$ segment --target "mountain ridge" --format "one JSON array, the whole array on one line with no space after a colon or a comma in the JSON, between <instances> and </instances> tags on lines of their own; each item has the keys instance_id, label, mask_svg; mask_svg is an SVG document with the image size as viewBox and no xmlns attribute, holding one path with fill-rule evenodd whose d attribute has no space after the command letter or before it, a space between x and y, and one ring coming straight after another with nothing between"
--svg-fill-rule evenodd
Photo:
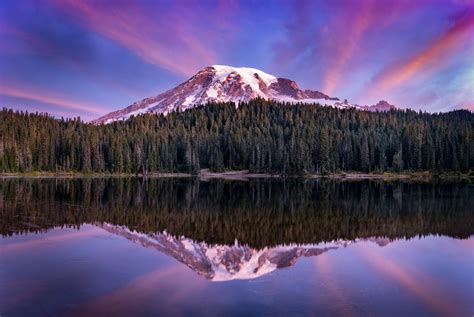
<instances>
[{"instance_id":1,"label":"mountain ridge","mask_svg":"<svg viewBox=\"0 0 474 317\"><path fill-rule=\"evenodd\" d=\"M171 89L157 95L145 98L126 107L109 113L93 121L93 123L108 123L119 120L126 120L132 116L147 113L161 113L165 115L176 110L181 111L210 102L247 102L256 98L294 103L316 103L321 105L339 108L354 108L367 111L386 111L397 108L383 100L372 106L360 106L338 98L330 96L322 92L308 89L302 90L295 81L274 76L254 68L244 67L235 67L223 65L212 65L202 69L186 81Z\"/></svg>"}]
</instances>

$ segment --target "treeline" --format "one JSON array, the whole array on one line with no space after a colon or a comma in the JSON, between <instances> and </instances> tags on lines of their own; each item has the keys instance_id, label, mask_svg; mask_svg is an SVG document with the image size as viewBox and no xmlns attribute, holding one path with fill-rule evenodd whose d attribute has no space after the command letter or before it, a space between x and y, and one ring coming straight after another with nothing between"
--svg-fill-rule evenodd
<instances>
[{"instance_id":1,"label":"treeline","mask_svg":"<svg viewBox=\"0 0 474 317\"><path fill-rule=\"evenodd\" d=\"M7 235L44 231L57 226L71 226L78 227L85 223L109 223L145 233L167 232L176 236L182 235L197 241L203 241L213 244L234 244L235 239L244 244L258 248L288 243L315 243L340 239L352 239L373 237L410 238L425 235L445 235L458 238L467 238L474 233L474 188L470 182L427 182L339 181L326 180L264 179L245 182L217 180L203 182L192 178L168 179L156 178L133 178L24 179L5 179L0 182L0 234Z\"/></svg>"},{"instance_id":2,"label":"treeline","mask_svg":"<svg viewBox=\"0 0 474 317\"><path fill-rule=\"evenodd\" d=\"M56 119L46 114L33 114L2 109L0 120L0 172L62 171L128 173L169 172L197 172L202 168L209 168L214 171L247 169L253 172L292 174L319 173L323 174L342 171L378 172L389 171L414 171L423 170L468 172L474 168L474 114L466 110L462 110L439 114L418 113L413 111L392 111L385 113L374 113L349 109L342 110L312 105L293 105L257 99L237 106L233 103L212 104L166 115L144 115L105 125L85 123L79 119Z\"/></svg>"}]
</instances>

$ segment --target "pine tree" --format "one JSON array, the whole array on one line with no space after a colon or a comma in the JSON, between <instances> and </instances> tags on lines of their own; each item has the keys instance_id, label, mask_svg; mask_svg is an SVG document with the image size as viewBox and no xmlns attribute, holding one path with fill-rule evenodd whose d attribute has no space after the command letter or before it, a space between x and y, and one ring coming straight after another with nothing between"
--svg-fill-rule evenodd
<instances>
[{"instance_id":1,"label":"pine tree","mask_svg":"<svg viewBox=\"0 0 474 317\"><path fill-rule=\"evenodd\" d=\"M328 174L330 171L330 155L329 151L330 151L329 145L330 143L329 138L328 131L326 127L324 127L321 132L320 138L319 153L319 169L321 174L324 175Z\"/></svg>"},{"instance_id":2,"label":"pine tree","mask_svg":"<svg viewBox=\"0 0 474 317\"><path fill-rule=\"evenodd\" d=\"M369 149L367 137L364 133L362 140L361 148L360 153L361 159L360 157L361 170L364 172L369 172L370 166L369 153Z\"/></svg>"}]
</instances>

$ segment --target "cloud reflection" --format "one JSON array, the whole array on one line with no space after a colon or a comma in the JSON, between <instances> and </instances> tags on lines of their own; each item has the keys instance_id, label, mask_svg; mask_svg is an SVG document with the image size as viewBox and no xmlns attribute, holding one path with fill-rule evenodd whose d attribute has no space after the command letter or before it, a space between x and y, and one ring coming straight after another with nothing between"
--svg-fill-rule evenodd
<instances>
[{"instance_id":1,"label":"cloud reflection","mask_svg":"<svg viewBox=\"0 0 474 317\"><path fill-rule=\"evenodd\" d=\"M462 306L458 304L456 300L447 294L442 292L443 288L438 283L435 279L414 268L408 270L398 263L383 256L380 252L375 252L364 246L360 253L370 266L374 268L376 272L381 274L391 279L405 290L409 292L437 316L462 316L458 310Z\"/></svg>"},{"instance_id":2,"label":"cloud reflection","mask_svg":"<svg viewBox=\"0 0 474 317\"><path fill-rule=\"evenodd\" d=\"M336 303L334 306L338 312L338 316L354 316L354 308L348 300L342 288L337 283L337 281L334 275L334 271L332 268L334 267L334 263L331 263L330 257L326 254L320 256L315 258L314 263L318 272L318 277L322 279L323 283L332 299L335 299Z\"/></svg>"},{"instance_id":3,"label":"cloud reflection","mask_svg":"<svg viewBox=\"0 0 474 317\"><path fill-rule=\"evenodd\" d=\"M77 239L87 237L91 237L104 232L101 229L93 227L89 228L81 228L81 230L71 231L66 232L58 235L50 235L37 239L11 243L5 244L0 244L0 249L3 255L6 255L7 253L19 251L24 251L27 249L38 247L50 243L55 243L67 241L73 239ZM31 237L32 238L37 237L41 235L41 233Z\"/></svg>"},{"instance_id":4,"label":"cloud reflection","mask_svg":"<svg viewBox=\"0 0 474 317\"><path fill-rule=\"evenodd\" d=\"M146 308L146 304L159 302L160 310L168 314L173 313L177 313L180 309L178 302L191 293L205 286L204 281L197 279L186 279L186 284L176 288L176 284L184 282L180 277L183 277L183 268L179 263L172 266L155 270L135 278L119 288L83 304L72 316L103 315L128 315Z\"/></svg>"}]
</instances>

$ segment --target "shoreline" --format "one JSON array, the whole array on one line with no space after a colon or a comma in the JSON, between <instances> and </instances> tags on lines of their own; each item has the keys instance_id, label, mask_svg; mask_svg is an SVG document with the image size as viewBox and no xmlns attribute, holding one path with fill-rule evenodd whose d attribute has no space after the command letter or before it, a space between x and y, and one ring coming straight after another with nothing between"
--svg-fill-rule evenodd
<instances>
[{"instance_id":1,"label":"shoreline","mask_svg":"<svg viewBox=\"0 0 474 317\"><path fill-rule=\"evenodd\" d=\"M16 173L0 173L0 178L106 178L110 177L117 178L143 177L152 178L198 178L202 180L217 179L242 180L247 180L253 178L291 178L314 179L358 180L377 179L385 180L414 179L420 179L424 180L435 179L473 179L474 175L470 173L466 174L447 172L435 174L429 171L417 172L393 173L394 172L374 173L343 172L326 175L315 174L293 175L287 175L263 173L251 173L247 170L218 172L211 172L208 170L201 170L199 174L194 175L190 173L163 173L157 172L145 174L141 173L136 174L130 173L93 173L71 172L38 172Z\"/></svg>"}]
</instances>

